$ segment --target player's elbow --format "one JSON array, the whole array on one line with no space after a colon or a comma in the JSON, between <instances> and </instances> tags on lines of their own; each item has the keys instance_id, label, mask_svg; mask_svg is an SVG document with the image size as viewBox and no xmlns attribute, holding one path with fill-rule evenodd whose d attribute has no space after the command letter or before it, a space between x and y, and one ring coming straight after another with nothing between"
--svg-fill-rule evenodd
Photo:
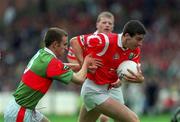
<instances>
[{"instance_id":1,"label":"player's elbow","mask_svg":"<svg viewBox=\"0 0 180 122\"><path fill-rule=\"evenodd\" d=\"M74 37L70 40L70 44L71 46L76 45L77 41L76 42L77 38L75 37Z\"/></svg>"}]
</instances>

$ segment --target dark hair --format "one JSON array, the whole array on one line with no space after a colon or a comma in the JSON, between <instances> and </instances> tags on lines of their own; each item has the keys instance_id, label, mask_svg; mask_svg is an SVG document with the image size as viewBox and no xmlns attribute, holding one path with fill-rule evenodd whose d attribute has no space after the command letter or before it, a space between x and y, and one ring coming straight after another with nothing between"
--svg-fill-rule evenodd
<instances>
[{"instance_id":1,"label":"dark hair","mask_svg":"<svg viewBox=\"0 0 180 122\"><path fill-rule=\"evenodd\" d=\"M62 41L62 37L64 36L68 36L67 32L62 29L55 27L51 28L49 28L44 37L45 46L48 47L55 41L57 41L61 42Z\"/></svg>"},{"instance_id":2,"label":"dark hair","mask_svg":"<svg viewBox=\"0 0 180 122\"><path fill-rule=\"evenodd\" d=\"M136 20L131 20L129 21L125 24L125 25L123 29L123 35L125 35L127 33L132 37L136 35L137 34L141 34L145 35L146 33L146 29L142 23L140 21Z\"/></svg>"}]
</instances>

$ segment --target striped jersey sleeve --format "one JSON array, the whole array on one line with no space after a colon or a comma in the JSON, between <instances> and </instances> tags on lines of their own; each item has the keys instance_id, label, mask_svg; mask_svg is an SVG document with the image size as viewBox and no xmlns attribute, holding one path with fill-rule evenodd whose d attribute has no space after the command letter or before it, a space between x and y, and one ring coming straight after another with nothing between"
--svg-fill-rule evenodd
<instances>
[{"instance_id":1,"label":"striped jersey sleeve","mask_svg":"<svg viewBox=\"0 0 180 122\"><path fill-rule=\"evenodd\" d=\"M52 79L61 81L66 84L67 84L71 81L73 76L73 72L68 66L64 65L61 61L56 58L52 58L52 59L49 63L46 71L47 77L52 78Z\"/></svg>"}]
</instances>

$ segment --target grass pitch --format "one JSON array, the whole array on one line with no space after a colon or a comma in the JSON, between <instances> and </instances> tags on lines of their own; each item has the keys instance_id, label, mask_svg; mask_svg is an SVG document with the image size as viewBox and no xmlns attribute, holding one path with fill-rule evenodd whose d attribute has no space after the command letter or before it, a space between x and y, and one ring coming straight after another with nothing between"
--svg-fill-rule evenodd
<instances>
[{"instance_id":1,"label":"grass pitch","mask_svg":"<svg viewBox=\"0 0 180 122\"><path fill-rule=\"evenodd\" d=\"M170 122L171 115L169 114L163 114L159 115L149 116L142 115L144 116L140 116L140 118L141 122ZM47 115L47 116L51 121L52 122L77 122L78 117L77 115L71 116L66 116L52 115ZM0 122L5 122L3 121L3 117L1 114L0 116ZM110 122L113 122L111 119Z\"/></svg>"}]
</instances>

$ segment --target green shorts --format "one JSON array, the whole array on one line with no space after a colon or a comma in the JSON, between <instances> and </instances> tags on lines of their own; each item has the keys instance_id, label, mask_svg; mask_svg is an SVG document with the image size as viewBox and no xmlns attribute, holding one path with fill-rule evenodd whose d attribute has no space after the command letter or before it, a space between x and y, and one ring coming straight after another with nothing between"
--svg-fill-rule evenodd
<instances>
[{"instance_id":1,"label":"green shorts","mask_svg":"<svg viewBox=\"0 0 180 122\"><path fill-rule=\"evenodd\" d=\"M11 101L10 101L4 112L4 122L16 122L17 119L20 119L24 121L22 122L40 122L43 118L43 114L36 110L32 110L23 108L19 105L18 105L14 99Z\"/></svg>"},{"instance_id":2,"label":"green shorts","mask_svg":"<svg viewBox=\"0 0 180 122\"><path fill-rule=\"evenodd\" d=\"M81 96L85 105L85 106L87 110L88 111L89 111L96 107L96 105L99 105L106 101L107 99L111 97L112 98L118 101L123 104L124 104L124 100L122 92L121 87L117 88L112 88L108 90L108 88L109 84L102 85L98 85L93 82L92 80L88 79L87 78L83 84L81 91Z\"/></svg>"}]
</instances>

